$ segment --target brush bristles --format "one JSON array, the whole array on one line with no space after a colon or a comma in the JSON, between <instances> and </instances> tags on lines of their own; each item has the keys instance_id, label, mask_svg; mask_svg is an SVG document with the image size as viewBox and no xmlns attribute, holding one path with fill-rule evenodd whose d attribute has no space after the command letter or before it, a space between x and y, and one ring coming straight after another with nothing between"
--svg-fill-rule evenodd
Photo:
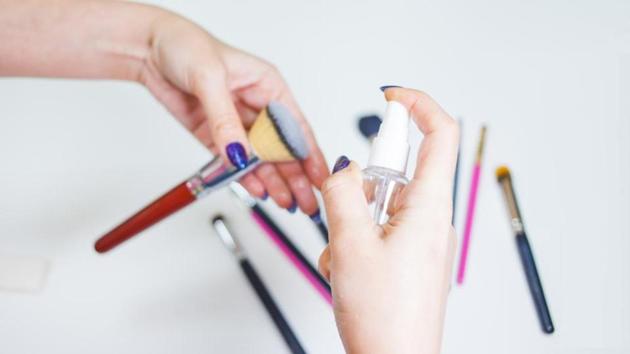
<instances>
[{"instance_id":1,"label":"brush bristles","mask_svg":"<svg viewBox=\"0 0 630 354\"><path fill-rule=\"evenodd\" d=\"M507 166L501 166L497 168L495 173L497 178L497 180L501 181L503 179L507 177L510 177L510 172Z\"/></svg>"},{"instance_id":2,"label":"brush bristles","mask_svg":"<svg viewBox=\"0 0 630 354\"><path fill-rule=\"evenodd\" d=\"M252 126L248 133L248 137L256 155L264 161L273 162L278 162L291 161L296 159L291 150L290 145L288 147L269 114L268 109L263 109Z\"/></svg>"}]
</instances>

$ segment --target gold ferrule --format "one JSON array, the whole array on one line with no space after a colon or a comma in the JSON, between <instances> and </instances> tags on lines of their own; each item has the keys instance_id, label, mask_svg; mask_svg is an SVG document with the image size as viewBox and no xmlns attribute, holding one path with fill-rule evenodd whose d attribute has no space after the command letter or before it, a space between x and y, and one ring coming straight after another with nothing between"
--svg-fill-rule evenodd
<instances>
[{"instance_id":1,"label":"gold ferrule","mask_svg":"<svg viewBox=\"0 0 630 354\"><path fill-rule=\"evenodd\" d=\"M512 176L509 175L501 177L500 181L507 204L511 220L511 224L513 229L515 233L519 233L524 231L524 229L522 221L512 183L511 177Z\"/></svg>"},{"instance_id":2,"label":"gold ferrule","mask_svg":"<svg viewBox=\"0 0 630 354\"><path fill-rule=\"evenodd\" d=\"M479 139L477 150L476 159L477 164L480 164L483 154L485 144L486 132L487 128L484 124L481 129Z\"/></svg>"}]
</instances>

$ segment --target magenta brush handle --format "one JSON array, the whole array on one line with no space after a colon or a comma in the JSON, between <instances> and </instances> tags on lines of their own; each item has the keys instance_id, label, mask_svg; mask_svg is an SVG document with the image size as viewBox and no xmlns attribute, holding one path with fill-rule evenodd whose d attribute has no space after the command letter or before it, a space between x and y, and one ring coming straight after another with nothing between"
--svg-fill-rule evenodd
<instances>
[{"instance_id":1,"label":"magenta brush handle","mask_svg":"<svg viewBox=\"0 0 630 354\"><path fill-rule=\"evenodd\" d=\"M471 188L468 201L466 219L459 264L457 278L457 284L463 284L466 269L467 259L472 228L475 210L477 194L481 169L481 165L477 164L474 167L471 182Z\"/></svg>"},{"instance_id":2,"label":"magenta brush handle","mask_svg":"<svg viewBox=\"0 0 630 354\"><path fill-rule=\"evenodd\" d=\"M332 305L332 298L330 286L317 271L285 236L275 230L273 225L268 222L268 217L261 208L256 205L252 207L252 216L257 223L265 232L285 255L311 284L330 305Z\"/></svg>"}]
</instances>

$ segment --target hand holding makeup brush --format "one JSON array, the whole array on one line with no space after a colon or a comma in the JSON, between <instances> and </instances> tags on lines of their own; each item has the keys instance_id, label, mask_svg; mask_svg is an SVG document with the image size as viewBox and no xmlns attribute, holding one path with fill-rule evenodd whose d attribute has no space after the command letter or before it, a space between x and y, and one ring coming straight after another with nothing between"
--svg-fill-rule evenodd
<instances>
[{"instance_id":1,"label":"hand holding makeup brush","mask_svg":"<svg viewBox=\"0 0 630 354\"><path fill-rule=\"evenodd\" d=\"M329 245L319 259L320 271L330 280L336 321L347 353L439 353L444 316L455 247L455 236L451 221L452 204L451 193L458 146L458 128L456 122L435 102L427 95L418 91L401 88L388 88L385 92L386 98L403 104L410 112L416 124L425 135L418 156L418 163L412 180L402 191L386 224L378 227L369 211L363 188L363 179L359 166L342 156L337 162L332 175L324 184L322 189L329 225Z\"/></svg>"},{"instance_id":2,"label":"hand holding makeup brush","mask_svg":"<svg viewBox=\"0 0 630 354\"><path fill-rule=\"evenodd\" d=\"M324 158L305 119L286 84L276 68L264 61L225 44L212 36L203 28L176 14L154 6L119 1L77 0L48 1L40 0L3 0L0 15L0 76L33 76L128 80L141 83L204 145L238 168L244 167L251 152L246 132L260 111L271 101L277 101L287 106L303 128L309 148L309 157L305 161L263 165L240 181L251 194L260 197L270 196L281 207L294 211L297 206L308 215L316 215L318 206L311 186L319 187L328 174Z\"/></svg>"},{"instance_id":3,"label":"hand holding makeup brush","mask_svg":"<svg viewBox=\"0 0 630 354\"><path fill-rule=\"evenodd\" d=\"M328 174L323 156L316 144L314 136L286 84L277 69L267 62L227 45L214 38L201 28L182 18L173 15L164 17L155 24L148 56L139 80L206 146L223 155L224 159L237 167L243 167L251 153L245 132L252 124L262 109L271 101L280 102L289 108L302 125L309 147L309 156L305 161L263 165L252 174L246 176L241 181L251 194L262 198L267 192L277 204L288 209L295 208L296 204L309 216L317 212L317 203L310 185L319 187Z\"/></svg>"}]
</instances>

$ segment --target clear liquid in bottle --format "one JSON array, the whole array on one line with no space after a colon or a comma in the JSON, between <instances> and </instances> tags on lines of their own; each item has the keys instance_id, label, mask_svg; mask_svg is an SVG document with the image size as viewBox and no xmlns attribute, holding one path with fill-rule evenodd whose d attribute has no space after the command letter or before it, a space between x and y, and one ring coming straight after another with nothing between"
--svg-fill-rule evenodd
<instances>
[{"instance_id":1,"label":"clear liquid in bottle","mask_svg":"<svg viewBox=\"0 0 630 354\"><path fill-rule=\"evenodd\" d=\"M379 225L385 224L397 209L400 192L409 182L405 175L397 171L387 168L375 166L371 166L363 170L363 176L364 180L363 185L364 192L367 200L369 209L374 221Z\"/></svg>"}]
</instances>

